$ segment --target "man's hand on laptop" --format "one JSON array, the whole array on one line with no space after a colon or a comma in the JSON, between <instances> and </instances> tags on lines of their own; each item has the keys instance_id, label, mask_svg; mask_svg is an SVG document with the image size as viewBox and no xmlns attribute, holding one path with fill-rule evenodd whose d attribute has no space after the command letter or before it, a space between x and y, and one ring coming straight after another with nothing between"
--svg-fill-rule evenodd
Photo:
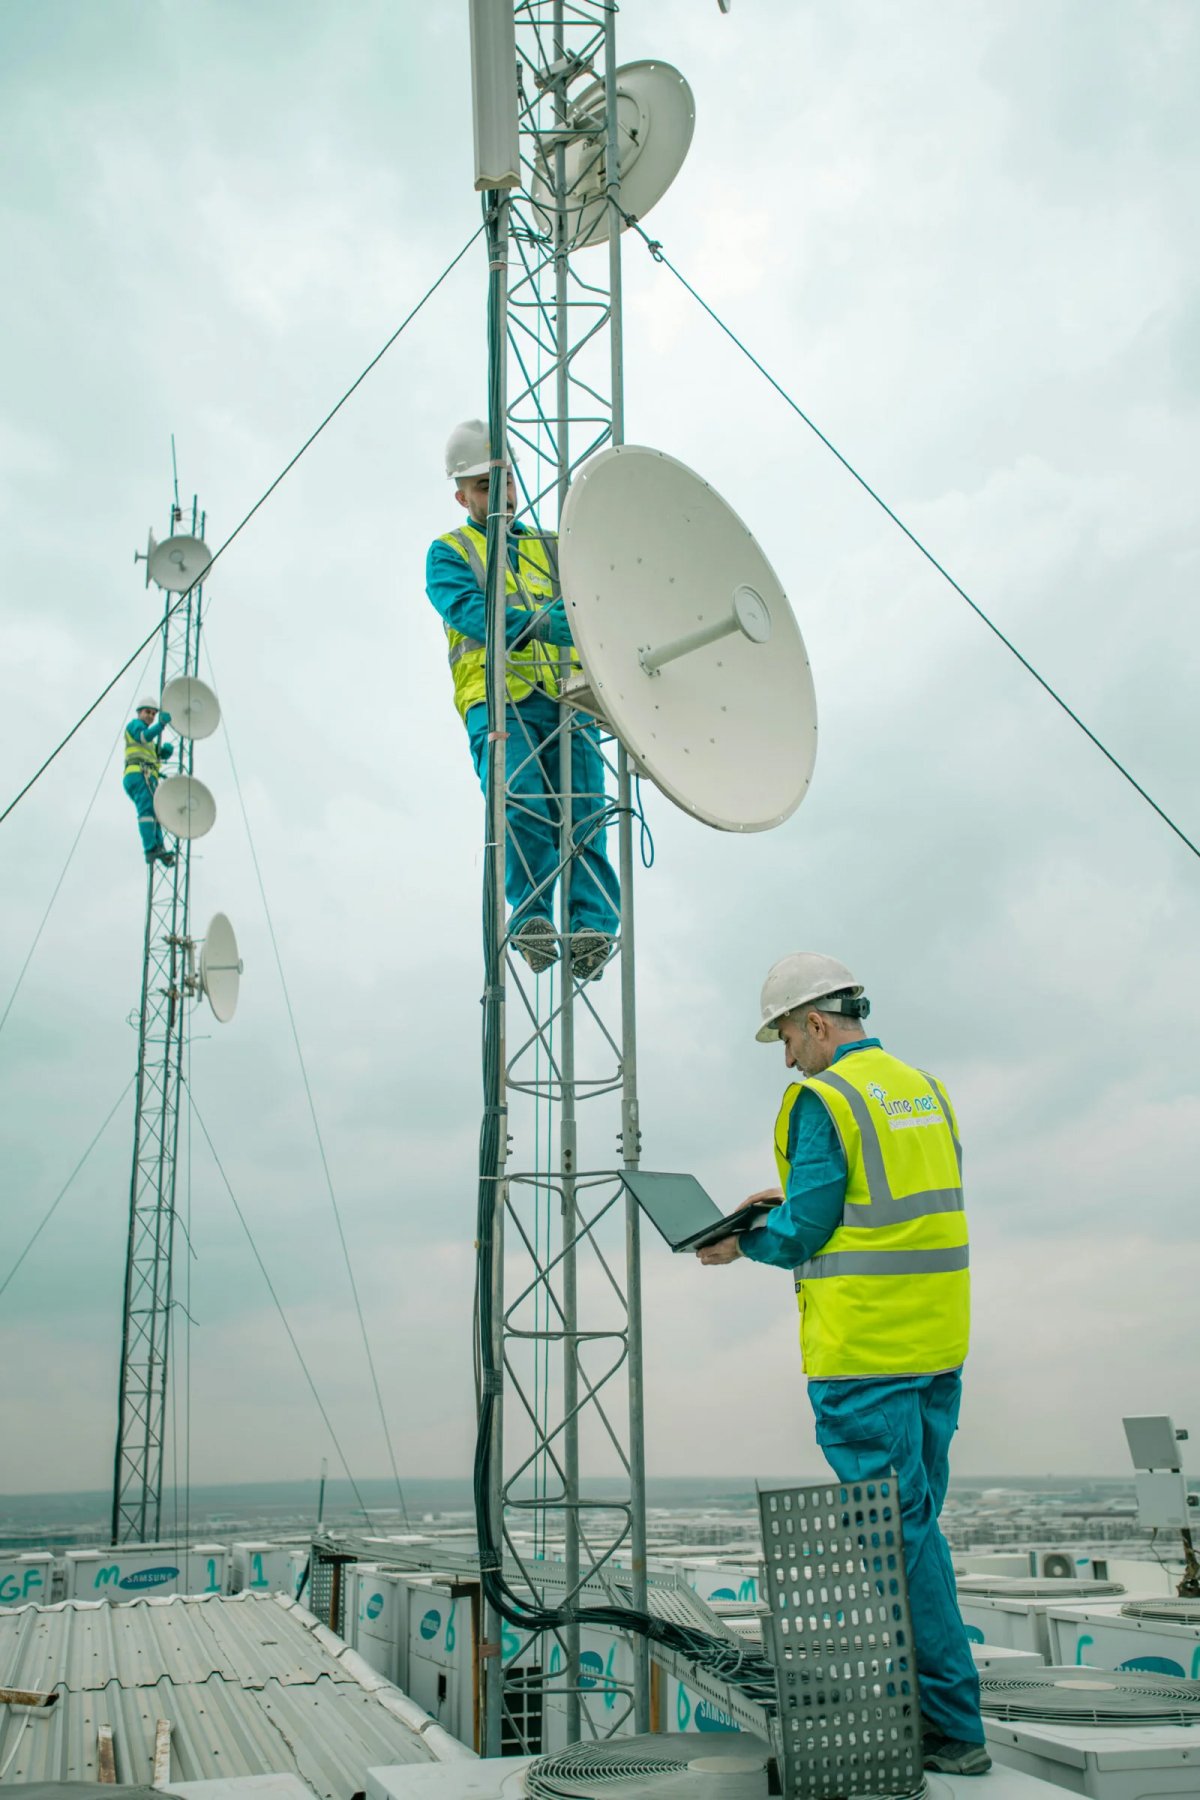
<instances>
[{"instance_id":1,"label":"man's hand on laptop","mask_svg":"<svg viewBox=\"0 0 1200 1800\"><path fill-rule=\"evenodd\" d=\"M739 1258L742 1254L739 1238L732 1236L699 1248L696 1254L701 1263L707 1266L721 1266ZM754 1193L739 1204L738 1210L766 1201L776 1204L781 1204L785 1196L780 1188L774 1187Z\"/></svg>"},{"instance_id":2,"label":"man's hand on laptop","mask_svg":"<svg viewBox=\"0 0 1200 1800\"><path fill-rule=\"evenodd\" d=\"M737 1236L730 1236L714 1243L703 1246L696 1251L697 1258L706 1266L718 1266L732 1262L742 1255Z\"/></svg>"}]
</instances>

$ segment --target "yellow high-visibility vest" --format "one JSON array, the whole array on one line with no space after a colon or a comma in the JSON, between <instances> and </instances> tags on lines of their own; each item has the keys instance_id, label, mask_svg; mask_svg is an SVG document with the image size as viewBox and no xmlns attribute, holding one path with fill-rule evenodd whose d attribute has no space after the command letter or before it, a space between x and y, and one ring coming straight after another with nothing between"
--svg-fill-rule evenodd
<instances>
[{"instance_id":1,"label":"yellow high-visibility vest","mask_svg":"<svg viewBox=\"0 0 1200 1800\"><path fill-rule=\"evenodd\" d=\"M559 597L556 537L514 532L510 540L518 545L517 569L506 567L506 603L535 611ZM531 640L507 652L506 688L509 700L517 704L536 689L556 698L560 652L556 646ZM486 702L485 644L446 625L449 662L453 677L455 706L463 720L471 707ZM443 535L440 541L451 546L469 565L482 590L486 593L487 534L471 521ZM569 659L574 670L581 666L574 650Z\"/></svg>"},{"instance_id":2,"label":"yellow high-visibility vest","mask_svg":"<svg viewBox=\"0 0 1200 1800\"><path fill-rule=\"evenodd\" d=\"M133 736L127 726L124 738L124 775L135 773L143 774L149 780L158 780L161 772L161 760L158 745L155 740L140 740Z\"/></svg>"},{"instance_id":3,"label":"yellow high-visibility vest","mask_svg":"<svg viewBox=\"0 0 1200 1800\"><path fill-rule=\"evenodd\" d=\"M812 1092L828 1110L846 1156L848 1177L842 1220L822 1249L794 1271L801 1318L800 1336L805 1372L813 1379L930 1374L959 1367L967 1354L970 1318L967 1226L961 1178L961 1149L955 1115L944 1089L935 1079L874 1047L844 1056L823 1073L788 1087L775 1125L774 1148L784 1191L789 1175L788 1143L791 1114L802 1092Z\"/></svg>"}]
</instances>

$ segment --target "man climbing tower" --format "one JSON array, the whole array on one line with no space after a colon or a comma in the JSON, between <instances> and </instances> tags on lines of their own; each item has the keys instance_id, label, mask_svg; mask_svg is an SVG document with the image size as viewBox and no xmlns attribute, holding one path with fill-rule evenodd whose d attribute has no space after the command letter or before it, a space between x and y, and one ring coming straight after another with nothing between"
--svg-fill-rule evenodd
<instances>
[{"instance_id":1,"label":"man climbing tower","mask_svg":"<svg viewBox=\"0 0 1200 1800\"><path fill-rule=\"evenodd\" d=\"M159 861L169 868L175 862L174 854L165 848L163 835L154 811L153 796L161 774L161 765L175 754L172 746L161 743L161 734L172 716L166 712L155 722L158 711L157 703L145 700L137 706L135 718L125 727L123 787L136 808L140 835L147 864Z\"/></svg>"},{"instance_id":2,"label":"man climbing tower","mask_svg":"<svg viewBox=\"0 0 1200 1800\"><path fill-rule=\"evenodd\" d=\"M571 654L572 640L557 577L557 535L536 533L511 518L516 506L512 473L507 476L506 732L507 814L506 881L512 939L536 975L559 958L559 942L552 918L562 810L560 751L567 718L558 700L560 668ZM427 557L425 588L446 629L455 705L465 723L476 772L486 792L488 741L486 697L486 561L490 449L485 422L471 419L454 428L447 445L446 470L468 519L433 542ZM577 722L572 736L571 819L575 855L571 864L568 927L573 973L581 981L598 976L611 953L618 922L619 886L604 845L607 801L597 725Z\"/></svg>"}]
</instances>

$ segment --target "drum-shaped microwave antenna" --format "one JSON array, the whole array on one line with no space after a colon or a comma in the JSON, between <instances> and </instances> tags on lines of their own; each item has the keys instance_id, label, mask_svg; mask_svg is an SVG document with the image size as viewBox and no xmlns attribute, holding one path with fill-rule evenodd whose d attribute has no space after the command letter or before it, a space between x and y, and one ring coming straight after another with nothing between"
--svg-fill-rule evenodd
<instances>
[{"instance_id":1,"label":"drum-shaped microwave antenna","mask_svg":"<svg viewBox=\"0 0 1200 1800\"><path fill-rule=\"evenodd\" d=\"M193 839L206 835L214 827L216 816L216 804L210 790L196 778L189 776L175 776L159 783L154 792L154 808L159 824L178 838Z\"/></svg>"},{"instance_id":2,"label":"drum-shaped microwave antenna","mask_svg":"<svg viewBox=\"0 0 1200 1800\"><path fill-rule=\"evenodd\" d=\"M230 1022L236 1010L240 980L243 968L233 927L228 917L221 912L211 918L201 951L199 972L201 989L206 997L217 1020L223 1023Z\"/></svg>"},{"instance_id":3,"label":"drum-shaped microwave antenna","mask_svg":"<svg viewBox=\"0 0 1200 1800\"><path fill-rule=\"evenodd\" d=\"M691 143L695 119L694 95L681 72L661 61L638 61L618 68L615 75L620 169L620 203L623 211L641 220L667 191L682 166ZM562 147L566 190L566 239L571 250L604 243L609 237L612 211L606 196L605 84L597 81L572 98L564 130L541 141L531 192L538 227L552 237L556 228L554 206L556 145Z\"/></svg>"},{"instance_id":4,"label":"drum-shaped microwave antenna","mask_svg":"<svg viewBox=\"0 0 1200 1800\"><path fill-rule=\"evenodd\" d=\"M681 808L712 827L732 831L759 831L779 825L798 807L811 782L818 741L813 679L799 628L778 579L752 534L719 494L685 465L654 449L623 445L603 451L580 469L567 494L560 525L560 573L571 626L585 674L567 687L567 696L593 708L610 724L639 767Z\"/></svg>"},{"instance_id":5,"label":"drum-shaped microwave antenna","mask_svg":"<svg viewBox=\"0 0 1200 1800\"><path fill-rule=\"evenodd\" d=\"M178 593L186 592L204 575L213 558L202 539L189 535L172 535L160 543L150 533L147 555L147 585L151 578L162 590Z\"/></svg>"},{"instance_id":6,"label":"drum-shaped microwave antenna","mask_svg":"<svg viewBox=\"0 0 1200 1800\"><path fill-rule=\"evenodd\" d=\"M181 676L170 680L163 689L161 699L161 711L171 715L171 726L181 738L194 740L207 738L216 730L220 720L220 711L216 696L209 686L195 677Z\"/></svg>"}]
</instances>

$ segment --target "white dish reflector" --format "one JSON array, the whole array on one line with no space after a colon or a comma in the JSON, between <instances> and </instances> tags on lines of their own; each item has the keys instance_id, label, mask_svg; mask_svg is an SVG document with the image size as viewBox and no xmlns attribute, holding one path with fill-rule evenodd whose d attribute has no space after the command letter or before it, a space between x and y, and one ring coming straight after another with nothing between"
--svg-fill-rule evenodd
<instances>
[{"instance_id":1,"label":"white dish reflector","mask_svg":"<svg viewBox=\"0 0 1200 1800\"><path fill-rule=\"evenodd\" d=\"M628 445L605 450L582 467L568 491L559 528L562 589L590 695L640 768L681 808L716 829L759 832L782 824L797 809L812 780L817 744L816 695L804 643L783 588L753 536L720 495L686 466L657 450Z\"/></svg>"},{"instance_id":2,"label":"white dish reflector","mask_svg":"<svg viewBox=\"0 0 1200 1800\"><path fill-rule=\"evenodd\" d=\"M620 146L620 206L640 221L665 194L681 168L690 146L695 122L694 97L686 80L676 68L662 61L639 61L619 67L616 72L618 138ZM606 195L605 92L603 82L594 82L570 101L567 125L574 134L563 150L566 197L566 238L571 250L608 242L612 211ZM538 227L552 237L557 226L554 207L556 150L551 146L540 150L531 191Z\"/></svg>"},{"instance_id":3,"label":"white dish reflector","mask_svg":"<svg viewBox=\"0 0 1200 1800\"><path fill-rule=\"evenodd\" d=\"M147 577L165 591L183 593L203 576L212 560L211 554L202 539L189 535L172 535L160 543L150 533L147 558Z\"/></svg>"},{"instance_id":4,"label":"white dish reflector","mask_svg":"<svg viewBox=\"0 0 1200 1800\"><path fill-rule=\"evenodd\" d=\"M220 710L214 691L196 677L181 676L169 681L164 688L161 697L161 711L171 713L171 726L181 738L194 740L206 738L214 733L220 721Z\"/></svg>"},{"instance_id":5,"label":"white dish reflector","mask_svg":"<svg viewBox=\"0 0 1200 1800\"><path fill-rule=\"evenodd\" d=\"M236 1008L243 965L238 953L236 936L230 919L222 913L216 913L210 922L200 955L200 985L218 1022L227 1023L233 1018Z\"/></svg>"},{"instance_id":6,"label":"white dish reflector","mask_svg":"<svg viewBox=\"0 0 1200 1800\"><path fill-rule=\"evenodd\" d=\"M175 776L159 783L154 792L154 808L156 816L163 829L182 839L192 839L204 836L212 829L216 819L216 805L210 790L194 776Z\"/></svg>"}]
</instances>

